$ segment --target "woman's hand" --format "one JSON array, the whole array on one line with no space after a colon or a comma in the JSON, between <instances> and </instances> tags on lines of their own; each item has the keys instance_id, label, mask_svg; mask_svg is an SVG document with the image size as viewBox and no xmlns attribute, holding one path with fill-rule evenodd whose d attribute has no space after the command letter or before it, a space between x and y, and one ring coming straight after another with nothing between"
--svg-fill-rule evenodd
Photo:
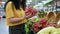
<instances>
[{"instance_id":1,"label":"woman's hand","mask_svg":"<svg viewBox=\"0 0 60 34\"><path fill-rule=\"evenodd\" d=\"M32 14L29 14L28 16L27 14L25 18L28 19L32 17Z\"/></svg>"},{"instance_id":2,"label":"woman's hand","mask_svg":"<svg viewBox=\"0 0 60 34\"><path fill-rule=\"evenodd\" d=\"M26 19L28 19L32 17L36 15L32 15L32 13L28 15L27 14Z\"/></svg>"}]
</instances>

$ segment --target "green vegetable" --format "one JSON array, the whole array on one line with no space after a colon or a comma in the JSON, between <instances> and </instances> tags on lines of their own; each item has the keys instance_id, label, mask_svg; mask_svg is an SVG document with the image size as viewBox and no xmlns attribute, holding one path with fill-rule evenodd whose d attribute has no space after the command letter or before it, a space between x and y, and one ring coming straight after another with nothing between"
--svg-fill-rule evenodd
<instances>
[{"instance_id":1,"label":"green vegetable","mask_svg":"<svg viewBox=\"0 0 60 34\"><path fill-rule=\"evenodd\" d=\"M26 24L25 23L25 28L26 34L29 34L30 32L30 30L29 30L33 23L31 20L28 20Z\"/></svg>"},{"instance_id":2,"label":"green vegetable","mask_svg":"<svg viewBox=\"0 0 60 34\"><path fill-rule=\"evenodd\" d=\"M27 24L25 24L25 28L26 34L30 33L29 32L29 29Z\"/></svg>"}]
</instances>

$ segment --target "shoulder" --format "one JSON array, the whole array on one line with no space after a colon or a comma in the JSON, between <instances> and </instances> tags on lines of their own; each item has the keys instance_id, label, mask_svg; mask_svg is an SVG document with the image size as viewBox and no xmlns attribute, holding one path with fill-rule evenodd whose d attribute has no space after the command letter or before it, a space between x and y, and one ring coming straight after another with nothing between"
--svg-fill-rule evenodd
<instances>
[{"instance_id":1,"label":"shoulder","mask_svg":"<svg viewBox=\"0 0 60 34\"><path fill-rule=\"evenodd\" d=\"M8 2L6 6L11 6L12 4L12 2Z\"/></svg>"},{"instance_id":2,"label":"shoulder","mask_svg":"<svg viewBox=\"0 0 60 34\"><path fill-rule=\"evenodd\" d=\"M12 5L12 2L8 2L6 6L6 9L11 9Z\"/></svg>"},{"instance_id":3,"label":"shoulder","mask_svg":"<svg viewBox=\"0 0 60 34\"><path fill-rule=\"evenodd\" d=\"M12 2L8 2L6 6L6 11L7 11L11 10L12 6Z\"/></svg>"}]
</instances>

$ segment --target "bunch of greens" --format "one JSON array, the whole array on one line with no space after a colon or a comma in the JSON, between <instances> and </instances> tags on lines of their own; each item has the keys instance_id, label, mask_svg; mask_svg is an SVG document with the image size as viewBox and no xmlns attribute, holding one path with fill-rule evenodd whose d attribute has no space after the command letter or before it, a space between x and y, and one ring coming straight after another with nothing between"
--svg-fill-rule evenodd
<instances>
[{"instance_id":1,"label":"bunch of greens","mask_svg":"<svg viewBox=\"0 0 60 34\"><path fill-rule=\"evenodd\" d=\"M26 24L25 23L25 28L26 34L30 34L31 27L33 23L32 20L28 20Z\"/></svg>"}]
</instances>

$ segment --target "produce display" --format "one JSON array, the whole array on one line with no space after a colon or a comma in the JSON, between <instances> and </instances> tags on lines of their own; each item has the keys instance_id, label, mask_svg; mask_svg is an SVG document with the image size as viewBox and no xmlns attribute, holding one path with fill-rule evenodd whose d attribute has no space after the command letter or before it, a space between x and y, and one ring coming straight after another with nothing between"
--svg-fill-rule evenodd
<instances>
[{"instance_id":1,"label":"produce display","mask_svg":"<svg viewBox=\"0 0 60 34\"><path fill-rule=\"evenodd\" d=\"M30 19L28 19L27 23L25 25L26 34L37 34L35 33L40 34L59 34L60 33L60 29L57 28L60 28L60 19L57 23L54 19L55 19L55 17L53 18L50 16L52 19L48 18L49 17L46 12L42 11L39 11L34 8L30 7L27 7L25 11L26 16L27 15L31 14L34 15L36 16L34 16ZM52 13L53 13L53 12L52 11ZM51 14L50 13L50 15L51 15ZM55 15L55 14L54 13L54 15Z\"/></svg>"}]
</instances>

